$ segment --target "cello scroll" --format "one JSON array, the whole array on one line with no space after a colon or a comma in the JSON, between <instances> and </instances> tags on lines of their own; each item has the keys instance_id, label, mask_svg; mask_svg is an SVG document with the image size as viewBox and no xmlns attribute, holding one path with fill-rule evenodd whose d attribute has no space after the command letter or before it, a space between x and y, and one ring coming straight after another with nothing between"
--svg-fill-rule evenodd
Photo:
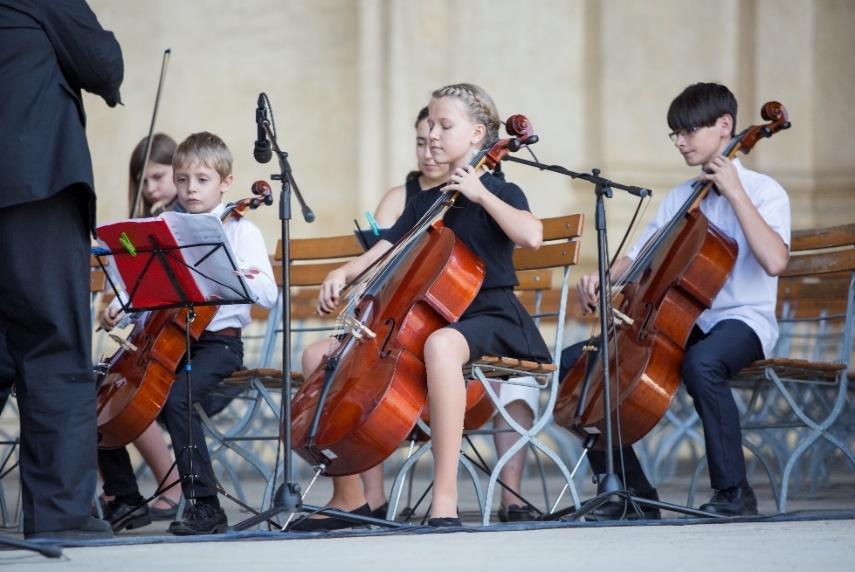
<instances>
[{"instance_id":1,"label":"cello scroll","mask_svg":"<svg viewBox=\"0 0 855 572\"><path fill-rule=\"evenodd\" d=\"M737 136L738 143L728 155L729 159L735 156L737 152L748 154L760 139L770 137L782 130L791 128L791 124L788 118L788 113L784 105L776 101L769 101L762 106L761 111L761 117L770 123L761 125L751 126Z\"/></svg>"}]
</instances>

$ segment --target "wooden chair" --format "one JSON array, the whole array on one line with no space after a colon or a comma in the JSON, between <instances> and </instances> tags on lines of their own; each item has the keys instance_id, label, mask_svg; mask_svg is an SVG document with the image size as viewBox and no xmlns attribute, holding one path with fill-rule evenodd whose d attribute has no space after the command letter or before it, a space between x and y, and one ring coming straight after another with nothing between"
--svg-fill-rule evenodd
<instances>
[{"instance_id":1,"label":"wooden chair","mask_svg":"<svg viewBox=\"0 0 855 572\"><path fill-rule=\"evenodd\" d=\"M523 447L531 447L554 463L570 490L574 502L580 502L571 475L560 456L543 442L539 435L551 421L551 413L557 395L559 365L568 298L570 269L577 263L584 218L580 213L568 216L544 219L544 245L538 250L518 249L514 255L514 264L520 284L516 292L529 306L533 318L539 321L545 318L554 319L555 334L544 338L552 341L553 361L549 363L540 363L502 356L482 356L464 367L464 377L478 380L501 416L520 437L494 465L487 480L486 492L482 492L477 472L466 456L461 456L461 465L472 480L484 524L489 524L493 497L500 472L513 455ZM510 416L493 387L493 382L523 385L537 388L548 395L531 428L523 428ZM399 501L404 482L415 463L431 449L429 441L407 458L396 476L390 495L390 504L387 517L392 518L397 514ZM543 312L543 302L546 297L558 300L557 308L554 313ZM421 423L422 430L429 432L429 428ZM553 285L553 275L559 285Z\"/></svg>"},{"instance_id":2,"label":"wooden chair","mask_svg":"<svg viewBox=\"0 0 855 572\"><path fill-rule=\"evenodd\" d=\"M845 408L852 364L853 334L855 327L855 223L842 226L793 231L790 261L779 279L778 297L779 337L773 356L756 362L741 371L732 381L733 386L749 392L741 422L744 433L743 443L763 464L772 485L779 512L786 512L790 480L804 454L819 443L825 443L840 453L855 468L855 457L847 442L833 432ZM694 478L690 493L690 503L694 492Z\"/></svg>"}]
</instances>

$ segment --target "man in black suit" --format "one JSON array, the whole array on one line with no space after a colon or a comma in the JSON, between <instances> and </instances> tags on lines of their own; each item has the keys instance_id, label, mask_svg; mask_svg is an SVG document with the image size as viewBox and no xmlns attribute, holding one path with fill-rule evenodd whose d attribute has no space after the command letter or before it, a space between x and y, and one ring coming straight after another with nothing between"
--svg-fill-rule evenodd
<instances>
[{"instance_id":1,"label":"man in black suit","mask_svg":"<svg viewBox=\"0 0 855 572\"><path fill-rule=\"evenodd\" d=\"M119 88L123 77L122 52L112 33L104 30L84 0L0 0L0 263L0 332L5 331L7 350L0 360L13 368L21 423L20 465L25 535L29 538L99 538L111 536L109 524L89 516L96 484L96 424L95 387L91 359L91 322L88 303L90 232L94 231L95 197L91 161L86 138L81 89L99 95L112 107L120 102Z\"/></svg>"}]
</instances>

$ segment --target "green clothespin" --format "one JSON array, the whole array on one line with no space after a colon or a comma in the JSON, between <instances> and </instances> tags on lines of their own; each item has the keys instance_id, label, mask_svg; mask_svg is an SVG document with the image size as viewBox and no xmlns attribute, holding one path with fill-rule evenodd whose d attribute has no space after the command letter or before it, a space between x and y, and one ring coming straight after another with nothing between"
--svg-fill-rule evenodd
<instances>
[{"instance_id":1,"label":"green clothespin","mask_svg":"<svg viewBox=\"0 0 855 572\"><path fill-rule=\"evenodd\" d=\"M131 256L137 256L137 251L134 245L126 233L122 232L119 238L119 242Z\"/></svg>"}]
</instances>

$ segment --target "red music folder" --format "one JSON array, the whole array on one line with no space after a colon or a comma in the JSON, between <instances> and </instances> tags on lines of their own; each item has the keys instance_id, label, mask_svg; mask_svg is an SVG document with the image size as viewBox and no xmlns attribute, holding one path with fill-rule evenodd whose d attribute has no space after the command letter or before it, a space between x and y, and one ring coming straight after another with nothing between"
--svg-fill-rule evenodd
<instances>
[{"instance_id":1,"label":"red music folder","mask_svg":"<svg viewBox=\"0 0 855 572\"><path fill-rule=\"evenodd\" d=\"M170 212L154 218L132 219L109 223L98 227L98 240L110 252L113 263L107 266L107 271L120 290L119 296L124 308L130 310L153 309L228 299L248 291L245 282L235 271L233 255L220 221L215 215L175 213Z\"/></svg>"}]
</instances>

